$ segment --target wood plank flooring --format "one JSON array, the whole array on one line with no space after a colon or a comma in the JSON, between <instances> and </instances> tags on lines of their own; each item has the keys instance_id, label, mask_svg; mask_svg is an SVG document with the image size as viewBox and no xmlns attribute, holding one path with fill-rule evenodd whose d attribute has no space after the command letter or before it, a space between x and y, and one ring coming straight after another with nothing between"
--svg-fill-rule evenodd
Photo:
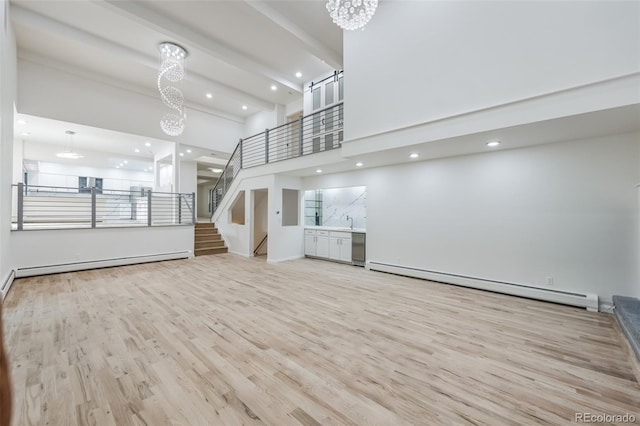
<instances>
[{"instance_id":1,"label":"wood plank flooring","mask_svg":"<svg viewBox=\"0 0 640 426\"><path fill-rule=\"evenodd\" d=\"M401 425L406 424L437 425L474 424L495 425L572 424L576 413L634 414L640 424L640 388L611 315L374 272L354 267L308 259L277 264L225 254L191 259L37 277L17 280L4 304L5 333L14 388L14 425Z\"/></svg>"}]
</instances>

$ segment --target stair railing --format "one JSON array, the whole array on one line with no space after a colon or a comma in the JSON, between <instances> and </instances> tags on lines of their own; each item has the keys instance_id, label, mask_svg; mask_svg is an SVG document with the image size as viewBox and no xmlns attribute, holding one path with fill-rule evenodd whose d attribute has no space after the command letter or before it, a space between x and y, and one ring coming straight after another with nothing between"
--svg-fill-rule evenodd
<instances>
[{"instance_id":1,"label":"stair railing","mask_svg":"<svg viewBox=\"0 0 640 426\"><path fill-rule=\"evenodd\" d=\"M344 138L343 130L344 118L343 103L338 103L293 121L240 140L223 171L209 195L210 199L209 205L212 217L222 201L237 174L240 170L330 150L340 147Z\"/></svg>"},{"instance_id":2,"label":"stair railing","mask_svg":"<svg viewBox=\"0 0 640 426\"><path fill-rule=\"evenodd\" d=\"M258 255L259 252L264 245L267 241L268 237L268 233L267 235L266 233L264 237L258 245L253 252L254 256Z\"/></svg>"}]
</instances>

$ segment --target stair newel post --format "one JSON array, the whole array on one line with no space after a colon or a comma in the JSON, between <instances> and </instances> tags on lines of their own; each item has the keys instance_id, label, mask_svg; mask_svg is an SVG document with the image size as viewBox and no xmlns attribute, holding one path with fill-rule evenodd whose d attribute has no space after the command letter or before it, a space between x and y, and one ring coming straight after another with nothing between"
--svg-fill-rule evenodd
<instances>
[{"instance_id":1,"label":"stair newel post","mask_svg":"<svg viewBox=\"0 0 640 426\"><path fill-rule=\"evenodd\" d=\"M303 119L302 115L299 119L299 156L302 156L303 154Z\"/></svg>"},{"instance_id":2,"label":"stair newel post","mask_svg":"<svg viewBox=\"0 0 640 426\"><path fill-rule=\"evenodd\" d=\"M147 193L147 224L148 226L152 226L152 190L148 190Z\"/></svg>"},{"instance_id":3,"label":"stair newel post","mask_svg":"<svg viewBox=\"0 0 640 426\"><path fill-rule=\"evenodd\" d=\"M269 129L266 129L265 132L265 164L269 163Z\"/></svg>"},{"instance_id":4,"label":"stair newel post","mask_svg":"<svg viewBox=\"0 0 640 426\"><path fill-rule=\"evenodd\" d=\"M191 195L191 200L192 210L191 208L192 216L192 224L195 224L196 222L196 216L195 195L196 197L195 192L192 192Z\"/></svg>"},{"instance_id":5,"label":"stair newel post","mask_svg":"<svg viewBox=\"0 0 640 426\"><path fill-rule=\"evenodd\" d=\"M243 167L243 142L242 138L240 138L238 148L239 150L240 166L239 168L242 169Z\"/></svg>"},{"instance_id":6,"label":"stair newel post","mask_svg":"<svg viewBox=\"0 0 640 426\"><path fill-rule=\"evenodd\" d=\"M96 228L96 189L95 187L91 187L91 228Z\"/></svg>"}]
</instances>

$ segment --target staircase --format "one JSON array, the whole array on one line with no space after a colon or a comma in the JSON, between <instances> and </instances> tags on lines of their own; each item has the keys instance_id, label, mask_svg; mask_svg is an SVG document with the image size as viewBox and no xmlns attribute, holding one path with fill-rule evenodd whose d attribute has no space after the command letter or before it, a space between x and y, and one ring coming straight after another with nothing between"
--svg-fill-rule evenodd
<instances>
[{"instance_id":1,"label":"staircase","mask_svg":"<svg viewBox=\"0 0 640 426\"><path fill-rule=\"evenodd\" d=\"M221 235L219 234L217 229L213 223L203 222L198 222L195 226L195 243L194 252L195 256L216 254L225 253L229 250L225 245Z\"/></svg>"}]
</instances>

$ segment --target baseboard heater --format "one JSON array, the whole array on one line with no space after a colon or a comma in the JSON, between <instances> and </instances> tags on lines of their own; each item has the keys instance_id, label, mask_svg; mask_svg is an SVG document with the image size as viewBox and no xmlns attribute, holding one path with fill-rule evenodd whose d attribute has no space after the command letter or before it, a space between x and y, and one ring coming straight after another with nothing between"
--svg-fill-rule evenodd
<instances>
[{"instance_id":1,"label":"baseboard heater","mask_svg":"<svg viewBox=\"0 0 640 426\"><path fill-rule=\"evenodd\" d=\"M541 288L519 284L504 282L422 269L371 261L367 261L367 269L439 282L495 292L562 304L587 308L588 311L598 311L598 296L594 294L582 294L557 290Z\"/></svg>"},{"instance_id":2,"label":"baseboard heater","mask_svg":"<svg viewBox=\"0 0 640 426\"><path fill-rule=\"evenodd\" d=\"M0 287L0 303L3 301L10 288L12 283L16 276L16 274L15 270L12 270L7 277L2 283Z\"/></svg>"},{"instance_id":3,"label":"baseboard heater","mask_svg":"<svg viewBox=\"0 0 640 426\"><path fill-rule=\"evenodd\" d=\"M176 252L148 255L106 259L90 261L74 262L69 263L19 268L16 270L16 278L75 271L136 264L168 260L172 260L188 258L192 256L191 251L181 251Z\"/></svg>"}]
</instances>

